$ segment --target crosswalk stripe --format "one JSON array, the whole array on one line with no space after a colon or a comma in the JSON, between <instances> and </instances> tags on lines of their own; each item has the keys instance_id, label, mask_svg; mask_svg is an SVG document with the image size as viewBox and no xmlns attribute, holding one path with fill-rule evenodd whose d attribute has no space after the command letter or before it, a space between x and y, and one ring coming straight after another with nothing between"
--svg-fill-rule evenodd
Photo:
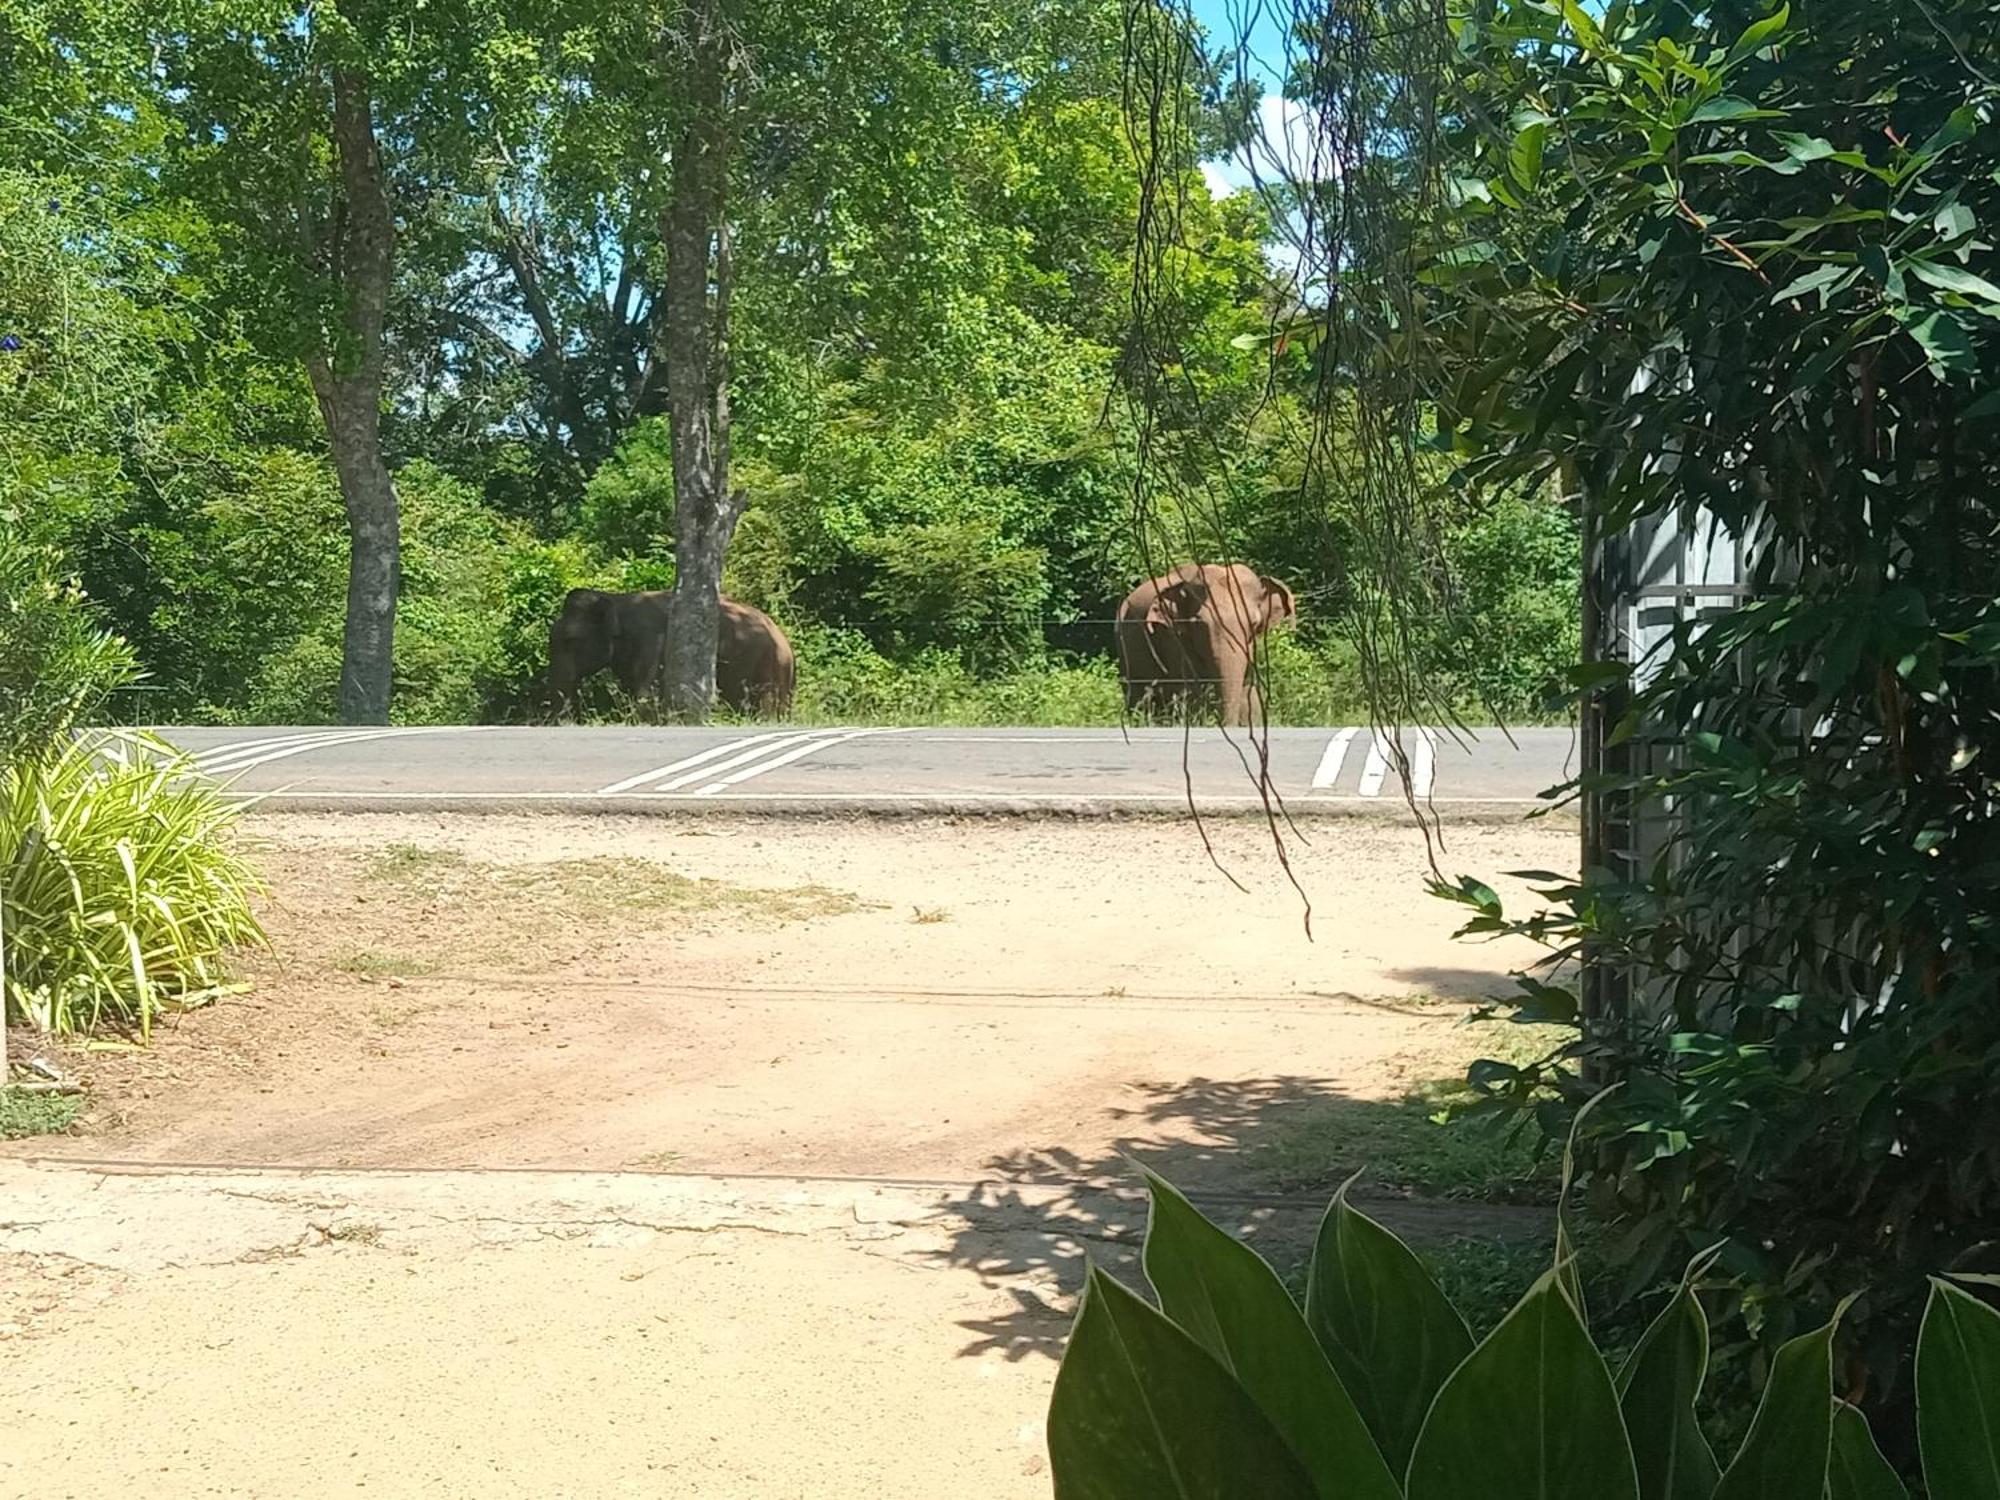
<instances>
[{"instance_id":1,"label":"crosswalk stripe","mask_svg":"<svg viewBox=\"0 0 2000 1500\"><path fill-rule=\"evenodd\" d=\"M598 789L594 795L610 796L630 791L688 768L705 764L720 757L779 737L783 731L771 731L758 735L727 741L663 766L646 771Z\"/></svg>"},{"instance_id":2,"label":"crosswalk stripe","mask_svg":"<svg viewBox=\"0 0 2000 1500\"><path fill-rule=\"evenodd\" d=\"M1311 780L1311 787L1316 790L1333 788L1337 783L1349 746L1357 733L1356 728L1343 728L1329 740Z\"/></svg>"},{"instance_id":3,"label":"crosswalk stripe","mask_svg":"<svg viewBox=\"0 0 2000 1500\"><path fill-rule=\"evenodd\" d=\"M712 795L730 786L779 768L821 750L845 741L883 732L875 729L861 729L828 738L820 738L792 749L771 759L764 760L700 788L695 795Z\"/></svg>"}]
</instances>

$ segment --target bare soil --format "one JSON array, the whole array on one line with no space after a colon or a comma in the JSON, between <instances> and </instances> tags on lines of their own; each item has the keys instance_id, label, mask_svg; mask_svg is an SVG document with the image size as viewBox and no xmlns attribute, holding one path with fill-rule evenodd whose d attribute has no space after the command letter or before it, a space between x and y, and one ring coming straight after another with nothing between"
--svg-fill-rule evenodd
<instances>
[{"instance_id":1,"label":"bare soil","mask_svg":"<svg viewBox=\"0 0 2000 1500\"><path fill-rule=\"evenodd\" d=\"M752 822L355 815L256 819L272 949L242 965L250 993L179 1022L148 1051L70 1053L92 1090L78 1130L0 1150L0 1475L2 1493L804 1496L1044 1495L1041 1415L1084 1256L1127 1266L1144 1213L1131 1191L1135 1158L1182 1182L1232 1228L1286 1254L1308 1233L1325 1184L1265 1168L1272 1142L1339 1130L1475 1055L1459 1000L1497 986L1523 949L1453 943L1454 909L1424 894L1425 846L1414 829L1361 820L1316 825L1287 849L1312 920L1260 824L1213 825L1214 863L1191 828L1166 822ZM1454 827L1441 863L1524 897L1496 871L1573 864L1573 833L1542 825ZM1382 1217L1413 1235L1520 1233L1519 1211L1420 1201L1381 1203Z\"/></svg>"}]
</instances>

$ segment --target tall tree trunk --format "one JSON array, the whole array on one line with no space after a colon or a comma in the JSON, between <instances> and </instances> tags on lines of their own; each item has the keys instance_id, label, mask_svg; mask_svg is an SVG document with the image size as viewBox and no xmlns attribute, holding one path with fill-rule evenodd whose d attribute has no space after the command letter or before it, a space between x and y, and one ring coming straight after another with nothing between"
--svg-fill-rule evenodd
<instances>
[{"instance_id":1,"label":"tall tree trunk","mask_svg":"<svg viewBox=\"0 0 2000 1500\"><path fill-rule=\"evenodd\" d=\"M368 79L348 69L333 70L333 128L341 190L324 251L327 269L343 298L339 323L328 331L328 347L308 358L307 366L325 424L347 514L350 540L349 579L339 706L343 723L388 723L393 677L395 620L400 580L400 523L397 493L382 450L380 418L385 370L384 334L393 268L396 231L374 129Z\"/></svg>"},{"instance_id":2,"label":"tall tree trunk","mask_svg":"<svg viewBox=\"0 0 2000 1500\"><path fill-rule=\"evenodd\" d=\"M662 226L667 247L665 349L675 491L676 577L661 687L673 716L698 721L705 718L714 699L721 577L727 552L745 497L729 486L729 305L732 268L727 213L729 73L733 45L719 0L702 0L689 8L683 65L690 116L673 152L671 191Z\"/></svg>"},{"instance_id":3,"label":"tall tree trunk","mask_svg":"<svg viewBox=\"0 0 2000 1500\"><path fill-rule=\"evenodd\" d=\"M351 725L389 723L394 661L394 635L400 580L400 501L382 451L380 436L381 385L334 377L323 382L316 376L315 385L348 518L350 556L339 704L340 720Z\"/></svg>"}]
</instances>

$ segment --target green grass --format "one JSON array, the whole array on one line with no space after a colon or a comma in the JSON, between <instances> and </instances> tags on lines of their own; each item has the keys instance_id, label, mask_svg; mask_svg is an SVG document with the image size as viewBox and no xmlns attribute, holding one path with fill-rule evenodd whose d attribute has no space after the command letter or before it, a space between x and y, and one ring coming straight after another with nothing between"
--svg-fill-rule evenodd
<instances>
[{"instance_id":1,"label":"green grass","mask_svg":"<svg viewBox=\"0 0 2000 1500\"><path fill-rule=\"evenodd\" d=\"M1247 1150L1247 1166L1265 1185L1284 1190L1334 1186L1357 1170L1368 1184L1438 1196L1527 1204L1552 1203L1559 1179L1557 1153L1538 1150L1533 1128L1512 1128L1481 1117L1453 1119L1451 1113L1475 1100L1461 1073L1424 1083L1395 1101L1327 1098L1278 1122ZM1464 1057L1495 1056L1519 1063L1544 1052L1554 1042L1553 1028L1490 1026L1468 1037Z\"/></svg>"},{"instance_id":2,"label":"green grass","mask_svg":"<svg viewBox=\"0 0 2000 1500\"><path fill-rule=\"evenodd\" d=\"M81 1113L84 1101L81 1095L35 1092L0 1086L0 1139L17 1139L65 1132Z\"/></svg>"},{"instance_id":3,"label":"green grass","mask_svg":"<svg viewBox=\"0 0 2000 1500\"><path fill-rule=\"evenodd\" d=\"M1426 1086L1395 1102L1333 1101L1282 1124L1249 1148L1247 1166L1268 1186L1284 1190L1334 1185L1358 1170L1370 1186L1496 1202L1547 1203L1556 1185L1552 1164L1535 1156L1532 1131L1516 1136L1496 1130L1483 1120L1446 1121L1443 1114L1463 1088L1443 1083Z\"/></svg>"}]
</instances>

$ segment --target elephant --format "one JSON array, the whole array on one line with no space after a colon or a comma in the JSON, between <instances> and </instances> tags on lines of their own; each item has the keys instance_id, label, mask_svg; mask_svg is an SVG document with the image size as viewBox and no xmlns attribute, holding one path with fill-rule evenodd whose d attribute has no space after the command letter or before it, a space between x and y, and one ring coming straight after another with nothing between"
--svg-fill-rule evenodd
<instances>
[{"instance_id":1,"label":"elephant","mask_svg":"<svg viewBox=\"0 0 2000 1500\"><path fill-rule=\"evenodd\" d=\"M1247 726L1260 712L1251 666L1256 641L1271 629L1297 617L1296 599L1288 586L1240 564L1184 564L1135 588L1120 607L1114 627L1127 712L1138 711L1150 702L1180 703L1212 692L1218 696L1224 726Z\"/></svg>"},{"instance_id":2,"label":"elephant","mask_svg":"<svg viewBox=\"0 0 2000 1500\"><path fill-rule=\"evenodd\" d=\"M571 590L550 630L549 686L559 718L573 715L581 682L608 666L626 693L634 699L658 698L669 628L671 592L658 590L617 593L581 588ZM726 597L720 601L716 679L717 699L738 712L781 715L790 711L795 685L795 658L787 635L767 614Z\"/></svg>"}]
</instances>

